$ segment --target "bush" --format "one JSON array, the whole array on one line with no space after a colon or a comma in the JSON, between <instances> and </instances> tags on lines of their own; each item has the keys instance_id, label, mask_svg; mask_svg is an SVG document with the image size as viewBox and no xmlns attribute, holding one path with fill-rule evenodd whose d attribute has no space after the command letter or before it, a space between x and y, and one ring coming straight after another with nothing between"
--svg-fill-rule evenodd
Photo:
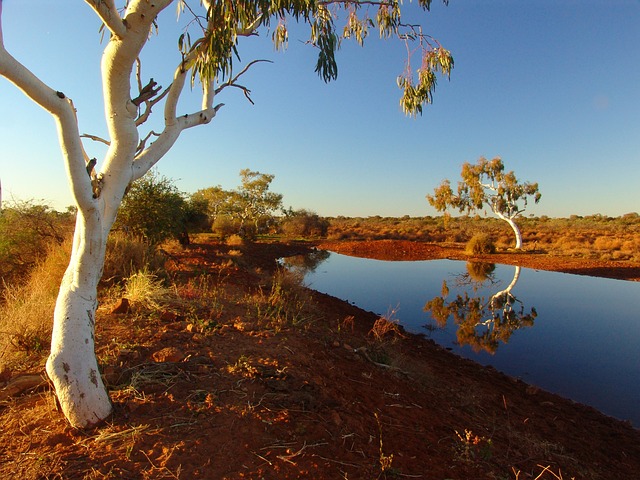
<instances>
[{"instance_id":1,"label":"bush","mask_svg":"<svg viewBox=\"0 0 640 480\"><path fill-rule=\"evenodd\" d=\"M121 229L134 236L139 236L152 245L156 245L172 237L184 239L187 228L189 217L196 223L198 213L189 211L186 200L173 184L171 180L152 171L132 184L128 192L123 199L114 228Z\"/></svg>"},{"instance_id":2,"label":"bush","mask_svg":"<svg viewBox=\"0 0 640 480\"><path fill-rule=\"evenodd\" d=\"M304 210L298 210L291 213L282 221L281 226L282 232L288 237L301 237L305 238L312 237L326 237L329 226L329 223L326 219L322 218L315 213Z\"/></svg>"},{"instance_id":3,"label":"bush","mask_svg":"<svg viewBox=\"0 0 640 480\"><path fill-rule=\"evenodd\" d=\"M26 278L30 270L43 259L43 255L50 244L60 245L70 234L73 224L73 216L71 212L63 213L57 212L47 205L37 203L33 201L5 203L0 215L0 280L7 283Z\"/></svg>"},{"instance_id":4,"label":"bush","mask_svg":"<svg viewBox=\"0 0 640 480\"><path fill-rule=\"evenodd\" d=\"M239 222L237 222L225 215L220 215L214 220L211 228L212 232L219 235L223 240L232 235L237 235L240 229Z\"/></svg>"},{"instance_id":5,"label":"bush","mask_svg":"<svg viewBox=\"0 0 640 480\"><path fill-rule=\"evenodd\" d=\"M476 234L470 239L466 245L465 249L466 253L472 255L487 254L491 254L495 253L496 249L495 245L493 241L488 235L484 234Z\"/></svg>"},{"instance_id":6,"label":"bush","mask_svg":"<svg viewBox=\"0 0 640 480\"><path fill-rule=\"evenodd\" d=\"M121 232L113 232L108 237L103 274L101 282L108 284L116 283L130 276L134 273L142 269L146 266L154 270L161 268L164 263L165 258L162 254L157 252L146 243L140 239L125 235Z\"/></svg>"}]
</instances>

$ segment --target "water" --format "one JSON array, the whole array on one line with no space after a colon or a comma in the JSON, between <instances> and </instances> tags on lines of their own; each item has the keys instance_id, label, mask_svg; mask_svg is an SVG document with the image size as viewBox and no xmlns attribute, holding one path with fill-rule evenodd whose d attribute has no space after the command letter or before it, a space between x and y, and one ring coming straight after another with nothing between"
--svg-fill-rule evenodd
<instances>
[{"instance_id":1,"label":"water","mask_svg":"<svg viewBox=\"0 0 640 480\"><path fill-rule=\"evenodd\" d=\"M629 421L640 428L640 283L533 270L502 265L477 273L477 266L469 271L466 262L446 260L390 262L358 258L331 253L314 266L306 265L305 282L311 288L351 302L364 309L395 318L410 332L425 334L444 347L484 365L489 364L508 374L576 401L590 405L611 416ZM445 325L432 317L432 311L425 311L425 303L440 297ZM510 287L510 291L503 295L491 302L493 295ZM449 291L446 297L442 295L443 280ZM455 310L459 312L457 321L449 314Z\"/></svg>"}]
</instances>

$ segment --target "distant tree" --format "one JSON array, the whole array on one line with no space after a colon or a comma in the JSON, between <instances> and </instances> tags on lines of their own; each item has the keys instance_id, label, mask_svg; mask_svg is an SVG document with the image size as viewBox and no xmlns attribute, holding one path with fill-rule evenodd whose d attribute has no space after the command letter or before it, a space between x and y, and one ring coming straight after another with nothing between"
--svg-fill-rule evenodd
<instances>
[{"instance_id":1,"label":"distant tree","mask_svg":"<svg viewBox=\"0 0 640 480\"><path fill-rule=\"evenodd\" d=\"M250 237L265 230L273 219L273 213L281 208L282 202L282 195L269 191L271 183L276 176L272 174L266 174L248 169L240 170L241 186L235 190L224 190L219 186L199 190L191 196L194 201L206 202L209 218L214 231L225 236L235 233L246 237Z\"/></svg>"},{"instance_id":2,"label":"distant tree","mask_svg":"<svg viewBox=\"0 0 640 480\"><path fill-rule=\"evenodd\" d=\"M220 215L231 215L233 192L222 189L222 187L218 185L219 186L210 187L196 191L191 197L191 202L203 202L206 206L206 212L209 218L210 223L213 224Z\"/></svg>"},{"instance_id":3,"label":"distant tree","mask_svg":"<svg viewBox=\"0 0 640 480\"><path fill-rule=\"evenodd\" d=\"M537 204L541 197L537 183L519 183L513 171L504 172L504 165L501 159L497 157L491 160L481 157L475 165L465 162L462 167L461 176L462 180L458 183L457 194L452 191L450 180L445 180L435 189L434 194L425 196L429 203L440 212L446 211L450 207L466 213L483 209L485 205L489 206L495 215L509 224L515 233L516 241L515 249L522 249L522 235L514 219L524 212L527 205L528 197L532 197Z\"/></svg>"},{"instance_id":4,"label":"distant tree","mask_svg":"<svg viewBox=\"0 0 640 480\"><path fill-rule=\"evenodd\" d=\"M236 199L238 207L238 214L242 230L247 222L252 222L256 232L260 232L272 216L273 213L281 208L282 204L282 195L269 191L270 185L276 175L266 174L248 169L244 169L240 171L241 185L237 193Z\"/></svg>"}]
</instances>

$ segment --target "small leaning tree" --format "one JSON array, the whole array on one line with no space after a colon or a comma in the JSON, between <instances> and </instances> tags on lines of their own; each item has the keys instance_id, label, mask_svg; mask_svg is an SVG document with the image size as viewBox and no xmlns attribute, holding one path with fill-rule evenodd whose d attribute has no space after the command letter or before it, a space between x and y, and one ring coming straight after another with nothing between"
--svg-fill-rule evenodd
<instances>
[{"instance_id":1,"label":"small leaning tree","mask_svg":"<svg viewBox=\"0 0 640 480\"><path fill-rule=\"evenodd\" d=\"M419 24L407 22L402 14L408 8L399 0L288 0L85 0L84 5L95 13L107 38L101 61L102 86L96 86L96 96L103 96L108 138L80 134L77 120L83 109L75 107L68 93L48 85L5 49L2 33L2 4L0 0L0 74L51 115L57 127L59 141L70 187L78 210L70 262L61 284L55 309L51 351L46 367L63 413L74 427L88 427L106 418L113 409L99 371L94 349L95 316L97 305L97 286L102 274L107 239L128 186L147 172L171 149L185 130L210 123L223 105L215 100L229 88L238 88L249 98L250 90L239 82L244 73L261 59L241 65L239 52L244 41L260 41L260 35L269 34L278 49L287 44L287 22L296 21L307 25L310 31L309 42L318 52L316 71L324 81L336 79L338 70L335 55L342 39L353 37L361 45L371 29L376 28L384 39L397 39L407 44L407 53L420 55L420 66L413 71L408 61L406 71L398 77L403 111L411 116L421 113L423 105L431 102L437 74L449 75L453 65L452 55L434 39L423 32ZM156 33L162 36L164 21L158 16L172 4L189 19L184 31L176 40L180 60L168 67L173 73L173 82L164 89L142 75L141 54ZM201 107L195 111L179 112L179 100L191 91L185 84L202 87L192 90L201 97ZM109 146L102 159L89 159L83 146L83 138L97 139ZM158 134L144 126L159 107L163 128ZM417 0L420 9L428 11L432 0Z\"/></svg>"},{"instance_id":2,"label":"small leaning tree","mask_svg":"<svg viewBox=\"0 0 640 480\"><path fill-rule=\"evenodd\" d=\"M538 184L526 182L520 183L512 170L506 173L501 158L497 157L491 160L481 157L475 165L465 162L462 167L461 176L462 180L458 183L457 194L452 191L450 180L445 180L434 190L434 194L425 196L429 203L440 212L444 212L450 207L457 209L461 212L469 212L483 209L486 204L495 215L508 223L514 232L516 239L515 249L522 249L522 235L519 228L515 222L515 218L525 211L529 197L533 198L536 204L540 201L541 195L538 190Z\"/></svg>"}]
</instances>

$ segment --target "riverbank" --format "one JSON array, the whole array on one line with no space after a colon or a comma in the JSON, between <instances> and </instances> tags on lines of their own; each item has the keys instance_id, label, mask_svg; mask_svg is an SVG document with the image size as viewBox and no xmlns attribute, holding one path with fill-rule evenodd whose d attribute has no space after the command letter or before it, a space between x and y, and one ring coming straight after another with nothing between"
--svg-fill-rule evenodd
<instances>
[{"instance_id":1,"label":"riverbank","mask_svg":"<svg viewBox=\"0 0 640 480\"><path fill-rule=\"evenodd\" d=\"M167 263L176 295L157 309L136 308L118 314L107 300L97 313L97 354L114 403L114 415L105 424L85 433L68 428L57 409L45 381L14 395L0 397L0 471L6 478L208 478L212 479L265 478L371 479L382 478L464 479L632 479L640 469L640 432L626 423L461 358L420 337L407 334L371 314L338 299L305 289L292 279L275 275L277 258L312 251L309 244L249 243L231 246L207 240L184 249L169 250ZM394 259L430 254L434 258L459 258L460 250L409 242L375 243L321 243L316 246L359 256L395 255ZM577 263L570 259L550 257L544 260L551 270L620 275L637 281L639 266ZM500 254L507 257L490 256L492 262L543 268L542 254ZM8 386L27 374L41 374L41 359L31 359L4 378Z\"/></svg>"}]
</instances>

